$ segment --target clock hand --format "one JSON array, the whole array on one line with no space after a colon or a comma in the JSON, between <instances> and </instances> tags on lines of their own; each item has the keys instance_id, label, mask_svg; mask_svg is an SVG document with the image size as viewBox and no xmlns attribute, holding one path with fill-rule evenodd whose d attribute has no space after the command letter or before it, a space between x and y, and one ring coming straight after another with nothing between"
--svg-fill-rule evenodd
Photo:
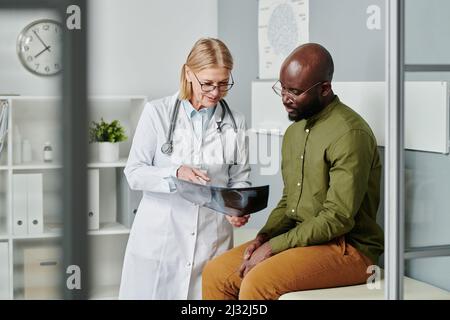
<instances>
[{"instance_id":1,"label":"clock hand","mask_svg":"<svg viewBox=\"0 0 450 320\"><path fill-rule=\"evenodd\" d=\"M48 46L45 48L36 55L35 56L34 58L36 58L44 52L48 50L49 52L50 50L50 46Z\"/></svg>"},{"instance_id":2,"label":"clock hand","mask_svg":"<svg viewBox=\"0 0 450 320\"><path fill-rule=\"evenodd\" d=\"M44 46L45 47L49 49L50 47L51 46L47 46L40 37L34 29L33 32L39 40Z\"/></svg>"}]
</instances>

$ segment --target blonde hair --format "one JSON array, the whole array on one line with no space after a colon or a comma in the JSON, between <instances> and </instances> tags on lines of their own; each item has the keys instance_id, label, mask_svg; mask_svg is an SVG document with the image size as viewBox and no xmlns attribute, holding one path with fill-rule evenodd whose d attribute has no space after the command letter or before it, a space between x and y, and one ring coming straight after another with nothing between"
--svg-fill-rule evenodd
<instances>
[{"instance_id":1,"label":"blonde hair","mask_svg":"<svg viewBox=\"0 0 450 320\"><path fill-rule=\"evenodd\" d=\"M212 68L223 67L231 71L233 67L233 59L229 50L221 40L213 38L201 38L195 43L188 56L186 62L181 68L180 91L179 96L180 100L188 100L192 98L193 91L192 88L192 83L187 80L186 75L186 65L194 72L198 72L207 68Z\"/></svg>"}]
</instances>

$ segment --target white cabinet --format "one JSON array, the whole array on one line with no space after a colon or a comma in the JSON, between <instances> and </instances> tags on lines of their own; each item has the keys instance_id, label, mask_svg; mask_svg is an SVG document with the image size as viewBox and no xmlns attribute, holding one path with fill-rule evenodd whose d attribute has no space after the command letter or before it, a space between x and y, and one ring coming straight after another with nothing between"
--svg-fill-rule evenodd
<instances>
[{"instance_id":1,"label":"white cabinet","mask_svg":"<svg viewBox=\"0 0 450 320\"><path fill-rule=\"evenodd\" d=\"M0 101L9 107L7 143L0 155L0 298L24 299L28 297L55 298L55 281L65 281L57 271L61 262L54 253L61 249L62 209L63 192L62 187L62 135L64 128L60 127L61 101L58 97L26 97L0 96ZM119 120L125 129L128 139L120 144L120 161L112 163L103 163L98 161L98 151L95 144L89 145L89 159L87 168L88 186L88 211L82 214L88 219L90 251L89 273L93 276L91 299L117 298L124 253L133 217L143 193L130 190L123 173L136 126L146 101L144 96L100 96L89 98L89 124L102 118L106 121ZM44 161L44 145L49 142L52 148L52 161ZM51 278L54 272L54 281L42 280ZM22 220L22 229L18 224L18 220ZM86 192L81 186L79 192Z\"/></svg>"}]
</instances>

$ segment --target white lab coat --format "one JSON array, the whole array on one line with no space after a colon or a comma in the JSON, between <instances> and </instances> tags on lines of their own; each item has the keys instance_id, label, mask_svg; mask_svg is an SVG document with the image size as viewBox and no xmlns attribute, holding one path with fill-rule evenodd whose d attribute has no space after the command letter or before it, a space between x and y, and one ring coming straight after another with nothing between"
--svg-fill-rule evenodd
<instances>
[{"instance_id":1,"label":"white lab coat","mask_svg":"<svg viewBox=\"0 0 450 320\"><path fill-rule=\"evenodd\" d=\"M182 106L180 106L173 138L174 151L171 156L161 153L161 145L166 142L171 116L177 95L175 95L147 103L143 111L135 133L127 164L124 171L131 188L137 190L143 190L143 197L138 208L128 241L122 273L119 299L201 299L201 273L207 261L231 248L232 244L232 227L224 215L205 207L200 207L182 198L176 191L170 191L169 178L181 164L200 167L206 169L212 185L220 186L241 187L250 186L249 177L248 150L245 144L245 120L241 114L232 110L239 132L235 134L228 113L225 117L222 138L218 132L216 122L222 117L222 107L218 104L204 135L203 142L195 136L190 119ZM237 147L238 165L224 164L233 162L235 145Z\"/></svg>"}]
</instances>

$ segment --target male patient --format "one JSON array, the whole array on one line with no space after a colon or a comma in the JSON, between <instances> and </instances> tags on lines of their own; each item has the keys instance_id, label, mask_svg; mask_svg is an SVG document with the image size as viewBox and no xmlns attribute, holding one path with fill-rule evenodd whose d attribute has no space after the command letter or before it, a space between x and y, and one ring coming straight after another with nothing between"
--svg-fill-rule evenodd
<instances>
[{"instance_id":1,"label":"male patient","mask_svg":"<svg viewBox=\"0 0 450 320\"><path fill-rule=\"evenodd\" d=\"M272 88L281 97L289 118L293 122L285 133L282 148L282 173L284 185L282 198L254 240L233 249L207 263L203 273L203 299L278 299L282 294L295 291L360 284L368 279L367 267L376 263L383 250L383 232L376 222L376 217L379 201L381 167L376 140L368 124L353 110L341 102L331 89L334 66L330 53L321 45L310 43L296 48L286 59L281 67L279 80Z\"/></svg>"}]
</instances>

